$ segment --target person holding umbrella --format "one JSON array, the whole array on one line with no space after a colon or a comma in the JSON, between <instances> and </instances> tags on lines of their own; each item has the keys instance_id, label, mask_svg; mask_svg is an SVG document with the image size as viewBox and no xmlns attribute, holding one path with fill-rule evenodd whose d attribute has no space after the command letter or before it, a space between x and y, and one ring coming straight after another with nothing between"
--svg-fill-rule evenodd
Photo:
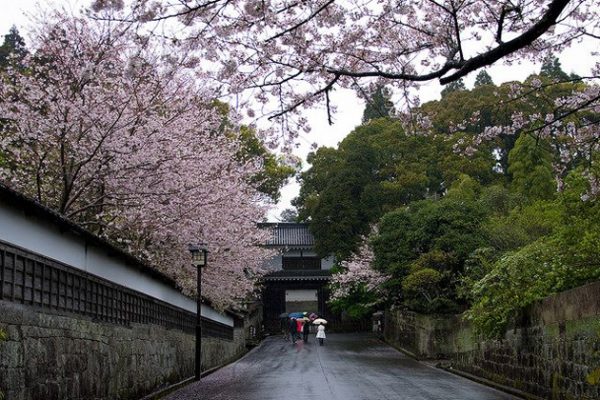
<instances>
[{"instance_id":1,"label":"person holding umbrella","mask_svg":"<svg viewBox=\"0 0 600 400\"><path fill-rule=\"evenodd\" d=\"M310 328L310 323L309 325L308 321L305 321L302 332L303 334L303 339L304 343L307 343L308 341L309 332Z\"/></svg>"},{"instance_id":2,"label":"person holding umbrella","mask_svg":"<svg viewBox=\"0 0 600 400\"><path fill-rule=\"evenodd\" d=\"M318 318L313 321L313 324L319 325L318 326L316 338L318 339L320 347L321 346L323 346L324 342L325 337L326 339L325 330L325 326L324 326L327 322L326 320L322 318Z\"/></svg>"},{"instance_id":3,"label":"person holding umbrella","mask_svg":"<svg viewBox=\"0 0 600 400\"><path fill-rule=\"evenodd\" d=\"M303 318L298 318L296 321L297 327L296 325L297 331L296 330L297 335L298 340L301 336L303 332L303 328L304 322Z\"/></svg>"},{"instance_id":4,"label":"person holding umbrella","mask_svg":"<svg viewBox=\"0 0 600 400\"><path fill-rule=\"evenodd\" d=\"M288 325L289 325L288 319L288 315L287 313L283 313L279 315L280 321L280 328L283 335L284 340L287 341L289 337L289 329Z\"/></svg>"},{"instance_id":5,"label":"person holding umbrella","mask_svg":"<svg viewBox=\"0 0 600 400\"><path fill-rule=\"evenodd\" d=\"M290 318L289 321L289 330L291 339L293 344L295 344L297 331L296 320L295 318Z\"/></svg>"}]
</instances>

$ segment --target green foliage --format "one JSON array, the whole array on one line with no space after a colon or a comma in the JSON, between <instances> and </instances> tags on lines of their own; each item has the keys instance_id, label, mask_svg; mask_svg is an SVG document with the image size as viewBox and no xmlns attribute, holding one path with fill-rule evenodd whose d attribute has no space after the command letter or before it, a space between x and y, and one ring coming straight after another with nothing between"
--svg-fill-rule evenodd
<instances>
[{"instance_id":1,"label":"green foliage","mask_svg":"<svg viewBox=\"0 0 600 400\"><path fill-rule=\"evenodd\" d=\"M292 208L285 208L280 214L279 220L282 222L298 222L298 211Z\"/></svg>"},{"instance_id":2,"label":"green foliage","mask_svg":"<svg viewBox=\"0 0 600 400\"><path fill-rule=\"evenodd\" d=\"M408 206L386 214L380 220L379 233L372 241L375 254L375 267L391 275L395 279L389 283L392 291L400 294L399 299L410 308L417 311L434 312L455 312L457 308L457 280L464 268L465 261L473 251L485 243L481 228L481 224L485 216L485 210L476 199L480 189L478 183L464 176L451 187L448 195L438 200L431 199L412 203Z\"/></svg>"},{"instance_id":3,"label":"green foliage","mask_svg":"<svg viewBox=\"0 0 600 400\"><path fill-rule=\"evenodd\" d=\"M488 214L492 216L498 216L507 215L512 210L517 207L521 207L526 203L526 199L521 194L512 192L507 188L499 184L496 184L482 188L479 201L483 208L487 210Z\"/></svg>"},{"instance_id":4,"label":"green foliage","mask_svg":"<svg viewBox=\"0 0 600 400\"><path fill-rule=\"evenodd\" d=\"M512 116L517 113L527 116L537 113L543 116L556 113L556 99L567 97L573 92L584 90L586 86L579 82L555 83L550 77L533 75L524 82L508 82L498 86L491 84L476 84L472 90L458 90L447 93L438 101L433 101L423 104L418 111L429 118L432 123L434 133L452 134L458 129L464 134L463 138L467 143L474 134L482 134L487 126L510 126L512 122ZM502 134L491 142L477 145L478 151L488 154L492 152L499 157L495 170L508 176L508 155L520 135ZM591 115L580 115L576 113L564 119L563 123L575 123L576 126L581 124L582 118L597 121L599 117ZM483 182L478 176L484 169L477 171L461 171ZM515 87L522 87L522 95L517 98L514 97ZM553 157L558 158L559 147L554 147L552 151ZM539 128L539 124L528 126L524 131ZM482 76L482 83L488 80ZM543 88L539 88L540 80Z\"/></svg>"},{"instance_id":5,"label":"green foliage","mask_svg":"<svg viewBox=\"0 0 600 400\"><path fill-rule=\"evenodd\" d=\"M441 100L424 104L418 111L432 122L431 136L408 135L399 121L374 117L348 135L337 149L320 149L310 157L312 168L301 175L302 189L296 203L302 219L309 220L321 254L334 252L342 259L355 249L359 236L367 233L371 224L378 222L379 232L371 239L375 255L374 267L390 277L384 285L392 301L420 312L456 312L471 305L468 316L480 332L490 336L500 335L522 307L551 294L600 278L600 201L581 201L591 189L588 178L581 173L584 169L600 175L597 153L580 151L562 174L565 191L557 193L553 165L560 159L561 141L549 142L534 132L545 123L537 117L526 123L517 135L508 134L488 143L477 144L478 151L472 156L456 155L455 148L466 149L475 134L483 133L486 126L511 126L514 112L519 112L524 122L534 115L545 117L555 112L556 100L587 88L583 83L555 82L565 77L557 58L548 58L540 75L532 75L524 83L512 82L495 87L488 73L480 72L471 91L459 82L446 87ZM336 306L359 315L373 299L359 291ZM563 122L579 126L598 117L589 113L567 115ZM514 85L522 88L521 95L515 98Z\"/></svg>"},{"instance_id":6,"label":"green foliage","mask_svg":"<svg viewBox=\"0 0 600 400\"><path fill-rule=\"evenodd\" d=\"M563 70L560 61L556 56L550 55L544 58L540 72L540 76L548 78L554 81L560 82L570 80L569 76Z\"/></svg>"},{"instance_id":7,"label":"green foliage","mask_svg":"<svg viewBox=\"0 0 600 400\"><path fill-rule=\"evenodd\" d=\"M24 40L20 35L16 27L14 26L10 28L9 33L4 36L4 41L0 49L0 70L4 70L11 64L19 66L22 59L28 54Z\"/></svg>"},{"instance_id":8,"label":"green foliage","mask_svg":"<svg viewBox=\"0 0 600 400\"><path fill-rule=\"evenodd\" d=\"M600 368L596 368L586 376L586 381L591 385L600 385Z\"/></svg>"},{"instance_id":9,"label":"green foliage","mask_svg":"<svg viewBox=\"0 0 600 400\"><path fill-rule=\"evenodd\" d=\"M373 119L389 117L394 115L395 111L393 103L391 100L391 91L383 86L377 86L373 93L366 100L366 104L362 119L362 122L365 123Z\"/></svg>"},{"instance_id":10,"label":"green foliage","mask_svg":"<svg viewBox=\"0 0 600 400\"><path fill-rule=\"evenodd\" d=\"M493 337L501 336L510 322L522 308L549 295L600 279L600 233L597 228L600 223L600 202L583 202L579 198L589 184L579 172L573 171L566 181L566 190L554 201L539 201L521 210L513 210L503 222L495 221L499 226L505 226L509 232L506 236L516 235L520 230L521 242L517 240L510 246L497 246L504 254L493 264L493 268L481 278L477 274L472 277L463 279L463 286L471 289L470 293L473 303L467 315L480 333ZM489 263L493 257L485 261L484 269L489 269Z\"/></svg>"},{"instance_id":11,"label":"green foliage","mask_svg":"<svg viewBox=\"0 0 600 400\"><path fill-rule=\"evenodd\" d=\"M409 298L413 298L421 296L428 302L430 302L439 295L441 289L440 287L443 277L439 271L431 268L422 268L410 273L402 280L402 287L404 295Z\"/></svg>"},{"instance_id":12,"label":"green foliage","mask_svg":"<svg viewBox=\"0 0 600 400\"><path fill-rule=\"evenodd\" d=\"M459 92L466 91L466 87L462 78L459 79L459 80L448 83L441 92L441 94L442 98L447 96L451 93L455 93Z\"/></svg>"},{"instance_id":13,"label":"green foliage","mask_svg":"<svg viewBox=\"0 0 600 400\"><path fill-rule=\"evenodd\" d=\"M498 216L492 216L484 223L483 228L489 245L499 251L510 251L524 246L540 238L552 234L561 223L562 211L559 204L553 201L548 201L541 200L529 205L516 207L511 210L507 214Z\"/></svg>"},{"instance_id":14,"label":"green foliage","mask_svg":"<svg viewBox=\"0 0 600 400\"><path fill-rule=\"evenodd\" d=\"M492 78L485 70L481 70L476 77L474 84L474 87L477 87L485 85L494 85Z\"/></svg>"},{"instance_id":15,"label":"green foliage","mask_svg":"<svg viewBox=\"0 0 600 400\"><path fill-rule=\"evenodd\" d=\"M470 303L473 299L473 289L476 283L483 279L487 274L491 272L498 257L498 253L495 249L488 247L482 247L473 251L465 261L462 275L460 276L459 283L457 287L457 297L466 300Z\"/></svg>"},{"instance_id":16,"label":"green foliage","mask_svg":"<svg viewBox=\"0 0 600 400\"><path fill-rule=\"evenodd\" d=\"M556 190L552 164L553 157L552 150L547 142L539 138L534 137L528 134L522 134L516 142L514 148L510 151L508 160L509 162L508 172L512 175L512 184L515 191L520 193L532 200L539 199L551 199L554 195Z\"/></svg>"},{"instance_id":17,"label":"green foliage","mask_svg":"<svg viewBox=\"0 0 600 400\"><path fill-rule=\"evenodd\" d=\"M508 324L517 314L521 308L558 290L567 270L562 262L558 260L551 243L546 241L540 241L529 245L516 252L509 253L500 258L492 270L472 286L473 305L466 315L467 319L472 321L478 333L483 334L488 337L500 337L505 331Z\"/></svg>"},{"instance_id":18,"label":"green foliage","mask_svg":"<svg viewBox=\"0 0 600 400\"><path fill-rule=\"evenodd\" d=\"M466 172L472 172L478 181L489 182L494 180L493 166L495 162L490 153L480 153L471 158L464 157L451 150L454 144L462 135L429 136L405 134L400 121L385 119L376 119L355 129L340 144L339 149L321 148L309 155L308 162L313 166L299 176L302 184L299 197L292 203L298 208L301 220L308 220L320 254L337 254L339 259L344 259L355 249L360 236L368 234L370 225L387 212L412 202L441 195L449 184L459 178Z\"/></svg>"},{"instance_id":19,"label":"green foliage","mask_svg":"<svg viewBox=\"0 0 600 400\"><path fill-rule=\"evenodd\" d=\"M458 312L460 308L456 302L456 297L453 286L453 272L452 267L457 265L456 257L450 253L445 253L438 250L434 250L422 255L410 265L408 275L401 282L403 302L405 306L412 310L423 313L453 313Z\"/></svg>"},{"instance_id":20,"label":"green foliage","mask_svg":"<svg viewBox=\"0 0 600 400\"><path fill-rule=\"evenodd\" d=\"M257 189L268 196L274 201L278 201L280 194L280 190L296 172L296 167L288 164L281 156L277 156L273 153L267 150L263 143L258 138L254 130L246 126L240 127L239 139L241 142L241 149L238 156L242 160L247 160L251 158L259 158L262 162L262 170L251 179L257 185Z\"/></svg>"},{"instance_id":21,"label":"green foliage","mask_svg":"<svg viewBox=\"0 0 600 400\"><path fill-rule=\"evenodd\" d=\"M337 300L333 300L328 303L332 311L339 313L345 312L348 317L352 319L362 319L371 315L376 306L381 304L382 300L380 296L372 291L368 291L365 284L359 284L351 290L348 296Z\"/></svg>"}]
</instances>

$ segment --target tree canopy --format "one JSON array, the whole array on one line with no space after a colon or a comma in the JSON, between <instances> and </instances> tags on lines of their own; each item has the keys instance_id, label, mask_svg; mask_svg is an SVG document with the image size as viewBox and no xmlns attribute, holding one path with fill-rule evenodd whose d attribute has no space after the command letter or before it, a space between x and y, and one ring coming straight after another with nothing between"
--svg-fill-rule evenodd
<instances>
[{"instance_id":1,"label":"tree canopy","mask_svg":"<svg viewBox=\"0 0 600 400\"><path fill-rule=\"evenodd\" d=\"M385 304L394 304L425 313L452 313L464 311L479 332L492 336L501 334L519 308L545 296L600 278L600 267L596 261L600 248L593 228L598 206L598 179L593 177L597 164L598 149L589 142L562 136L558 125L546 124L555 118L556 106L572 93L590 93L598 89L578 81L561 83L548 76L532 75L523 82L513 82L497 86L484 76L483 83L468 89L448 93L440 100L427 103L412 111L427 127L427 135L410 134L412 117L374 119L358 127L341 142L338 149L320 148L311 156L311 168L301 175L302 188L297 202L302 216L310 221L318 244L322 240L323 250L336 253L341 260L332 288L336 294L333 304L363 315ZM564 118L572 129L585 129L599 120L595 111L580 109ZM339 288L341 281L350 289L344 291Z\"/></svg>"},{"instance_id":2,"label":"tree canopy","mask_svg":"<svg viewBox=\"0 0 600 400\"><path fill-rule=\"evenodd\" d=\"M351 132L340 144L338 149L322 148L309 156L310 169L300 175L301 188L299 196L294 203L299 210L300 218L308 221L317 241L317 249L320 254L335 253L344 259L357 248L361 236L367 235L370 230L370 224L375 222L386 212L413 201L440 195L448 188L449 184L463 173L471 173L483 182L491 182L499 175L492 170L495 162L491 153L481 152L472 157L467 158L453 152L452 147L463 135L457 134L449 137L439 136L424 136L407 134L398 120L382 118L368 122Z\"/></svg>"},{"instance_id":3,"label":"tree canopy","mask_svg":"<svg viewBox=\"0 0 600 400\"><path fill-rule=\"evenodd\" d=\"M598 1L551 0L511 3L496 1L486 3L418 0L403 1L325 0L291 3L284 0L253 2L242 0L194 0L183 3L177 0L136 0L129 9L124 2L95 0L92 8L98 13L119 10L120 16L143 23L154 23L168 20L182 25L170 39L180 42L185 49L193 50L202 59L212 64L213 77L223 83L222 87L236 93L250 89L264 105L268 96L278 103L264 112L273 117L285 117L288 123L294 120L288 112L320 102L331 105L330 92L337 87L356 88L379 84L405 89L425 81L437 80L443 85L456 81L475 71L501 61L511 61L515 58L540 60L540 50L557 51L574 43L583 36L598 38Z\"/></svg>"},{"instance_id":4,"label":"tree canopy","mask_svg":"<svg viewBox=\"0 0 600 400\"><path fill-rule=\"evenodd\" d=\"M485 70L481 70L477 75L474 83L474 87L476 87L486 85L493 85L494 83L491 76Z\"/></svg>"},{"instance_id":5,"label":"tree canopy","mask_svg":"<svg viewBox=\"0 0 600 400\"><path fill-rule=\"evenodd\" d=\"M265 218L267 210L263 192L275 197L278 187L290 172L258 140L251 129L223 125L224 112L208 89L196 84L182 62L164 48L144 43L128 24L76 17L57 11L47 15L33 35L30 54L21 51L23 68L7 68L0 77L0 115L4 121L0 131L0 180L107 239L175 279L187 294L194 295L196 288L196 271L190 266L188 243L208 242L212 267L204 271L203 294L219 309L234 304L255 290L255 282L270 251L257 245L265 242L267 233L260 230L255 223Z\"/></svg>"},{"instance_id":6,"label":"tree canopy","mask_svg":"<svg viewBox=\"0 0 600 400\"><path fill-rule=\"evenodd\" d=\"M377 86L375 90L366 100L366 106L363 113L362 122L364 123L374 119L393 116L395 112L393 103L391 100L391 91L383 86Z\"/></svg>"}]
</instances>

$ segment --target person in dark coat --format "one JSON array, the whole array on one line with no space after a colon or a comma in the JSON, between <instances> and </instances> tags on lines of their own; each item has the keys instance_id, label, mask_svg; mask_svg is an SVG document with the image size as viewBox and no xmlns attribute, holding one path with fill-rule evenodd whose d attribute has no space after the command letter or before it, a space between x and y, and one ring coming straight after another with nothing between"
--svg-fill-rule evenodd
<instances>
[{"instance_id":1,"label":"person in dark coat","mask_svg":"<svg viewBox=\"0 0 600 400\"><path fill-rule=\"evenodd\" d=\"M297 331L296 320L295 318L290 318L289 322L289 326L290 336L293 344L294 343L295 343L297 335Z\"/></svg>"},{"instance_id":2,"label":"person in dark coat","mask_svg":"<svg viewBox=\"0 0 600 400\"><path fill-rule=\"evenodd\" d=\"M307 343L308 341L309 332L310 328L310 324L307 322L304 323L302 334L303 332L303 339L304 343Z\"/></svg>"}]
</instances>

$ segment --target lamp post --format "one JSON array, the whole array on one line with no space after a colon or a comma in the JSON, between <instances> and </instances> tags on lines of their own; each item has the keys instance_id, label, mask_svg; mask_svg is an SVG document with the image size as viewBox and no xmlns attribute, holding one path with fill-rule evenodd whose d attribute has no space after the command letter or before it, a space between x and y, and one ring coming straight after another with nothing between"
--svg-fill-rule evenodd
<instances>
[{"instance_id":1,"label":"lamp post","mask_svg":"<svg viewBox=\"0 0 600 400\"><path fill-rule=\"evenodd\" d=\"M202 269L207 265L207 256L208 250L204 244L196 245L190 245L188 246L192 259L192 264L197 270L197 303L196 326L195 362L195 379L200 381L201 375L201 338L202 334L201 311L202 296L201 291L201 279Z\"/></svg>"}]
</instances>

